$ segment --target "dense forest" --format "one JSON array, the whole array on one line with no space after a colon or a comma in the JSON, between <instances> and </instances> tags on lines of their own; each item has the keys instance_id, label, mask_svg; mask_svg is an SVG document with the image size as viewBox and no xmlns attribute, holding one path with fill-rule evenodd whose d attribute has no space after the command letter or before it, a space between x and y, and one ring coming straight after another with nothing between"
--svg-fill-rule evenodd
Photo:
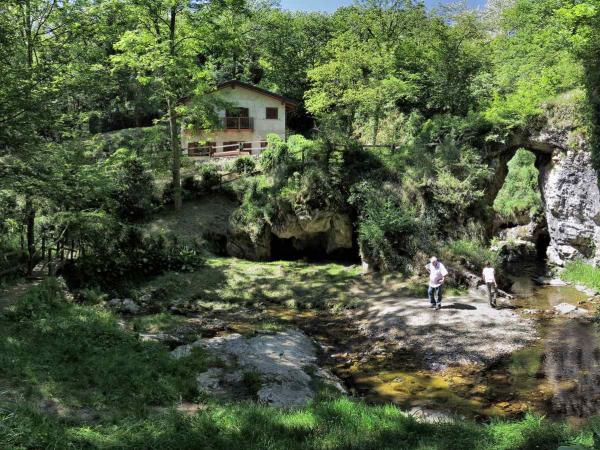
<instances>
[{"instance_id":1,"label":"dense forest","mask_svg":"<svg viewBox=\"0 0 600 450\"><path fill-rule=\"evenodd\" d=\"M214 366L205 350L177 360L169 356L174 340L145 342L139 336L182 328L182 318L222 320L236 333L258 310L278 317L259 320L261 331L281 332L282 309L294 310L294 324L309 334L311 313L323 324L364 305L346 286L360 278L358 266L377 273L369 284L401 279L407 293L424 296L415 286L430 255L438 255L451 267L450 288L462 294L487 261L498 268L500 288L510 290L510 264L519 259L543 260L544 269L581 285L600 290L598 213L594 197L569 186L582 180L597 191L597 180L576 175L600 169L600 0L489 0L485 8L471 9L459 2L430 8L414 0L360 0L331 14L287 11L271 0L2 0L0 6L0 286L0 448L298 448L331 449L436 448L553 449L564 443L591 448L598 439L592 418L581 430L522 411L505 419L446 423L419 421L394 406L376 406L323 390L310 406L297 410L270 409L247 398L224 401L198 391L195 374ZM211 94L220 83L236 79L300 102L287 118L288 140L272 135L260 157L242 157L224 164L198 163L182 152L181 135L187 130L217 127L219 102ZM183 346L212 333L186 328L175 341ZM209 216L228 213L218 227L202 221L197 208L207 208ZM259 390L255 373L246 371L239 382L248 391ZM581 198L581 214L563 211L571 196ZM575 160L574 172L560 178L552 168L565 166ZM171 406L195 403L193 415ZM523 239L523 227L534 229Z\"/></svg>"}]
</instances>

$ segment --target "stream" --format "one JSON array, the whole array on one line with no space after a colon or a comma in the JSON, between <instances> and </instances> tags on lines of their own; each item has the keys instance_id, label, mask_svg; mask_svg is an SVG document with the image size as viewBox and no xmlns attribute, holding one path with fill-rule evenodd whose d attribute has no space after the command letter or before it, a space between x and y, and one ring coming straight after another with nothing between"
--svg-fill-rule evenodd
<instances>
[{"instance_id":1,"label":"stream","mask_svg":"<svg viewBox=\"0 0 600 450\"><path fill-rule=\"evenodd\" d=\"M372 359L367 362L356 362L350 366L339 367L336 371L351 386L353 391L368 401L378 403L394 403L406 410L431 414L452 414L475 419L486 419L492 417L520 417L529 410L549 417L566 419L572 422L578 422L592 415L600 413L600 327L588 319L534 314L540 339L534 344L517 351L486 368L477 365L452 367L437 371L425 368L419 355L402 352L395 354L393 358ZM518 271L521 275L511 277L514 283L512 291L515 296L510 305L525 318L527 312L550 310L558 304L565 303L576 305L589 297L571 286L539 286L531 278L536 275L536 268Z\"/></svg>"}]
</instances>

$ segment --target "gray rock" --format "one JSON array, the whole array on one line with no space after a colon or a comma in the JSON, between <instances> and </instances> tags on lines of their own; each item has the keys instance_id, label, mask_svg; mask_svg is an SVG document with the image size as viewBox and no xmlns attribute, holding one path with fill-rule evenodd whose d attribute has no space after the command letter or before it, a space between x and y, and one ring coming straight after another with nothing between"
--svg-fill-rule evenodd
<instances>
[{"instance_id":1,"label":"gray rock","mask_svg":"<svg viewBox=\"0 0 600 450\"><path fill-rule=\"evenodd\" d=\"M194 347L198 347L219 358L226 368L204 372L199 379L205 392L211 391L220 395L223 391L238 392L243 382L245 372L256 373L260 380L260 388L256 394L258 400L275 406L292 407L304 404L314 396L313 383L315 379L336 389L344 391L338 379L329 372L317 365L316 347L310 338L299 330L286 330L288 331L265 335L260 335L249 338L236 334L200 340L192 344L179 347L170 353L173 357L180 358L189 355Z\"/></svg>"},{"instance_id":2,"label":"gray rock","mask_svg":"<svg viewBox=\"0 0 600 450\"><path fill-rule=\"evenodd\" d=\"M275 383L271 383L264 386L257 393L258 400L269 405L283 408L296 407L300 407L307 403L306 402L314 397L314 392L306 385L302 383L285 383L279 384Z\"/></svg>"},{"instance_id":3,"label":"gray rock","mask_svg":"<svg viewBox=\"0 0 600 450\"><path fill-rule=\"evenodd\" d=\"M124 299L121 306L121 311L125 313L135 315L140 313L141 309L132 299Z\"/></svg>"},{"instance_id":4,"label":"gray rock","mask_svg":"<svg viewBox=\"0 0 600 450\"><path fill-rule=\"evenodd\" d=\"M220 379L223 373L223 369L217 368L211 368L206 371L198 375L196 378L198 389L201 393L202 392L212 393L220 387Z\"/></svg>"},{"instance_id":5,"label":"gray rock","mask_svg":"<svg viewBox=\"0 0 600 450\"><path fill-rule=\"evenodd\" d=\"M558 305L557 305L553 308L555 312L562 315L571 313L577 310L577 306L572 305L567 303L562 303Z\"/></svg>"},{"instance_id":6,"label":"gray rock","mask_svg":"<svg viewBox=\"0 0 600 450\"><path fill-rule=\"evenodd\" d=\"M523 241L533 243L535 243L539 234L541 230L539 224L535 222L529 222L528 224L512 227L502 230L499 234L499 238L503 241Z\"/></svg>"},{"instance_id":7,"label":"gray rock","mask_svg":"<svg viewBox=\"0 0 600 450\"><path fill-rule=\"evenodd\" d=\"M532 280L541 285L557 287L560 287L569 285L570 284L560 279L556 278L550 279L552 278L543 277L539 276L541 277L536 277Z\"/></svg>"},{"instance_id":8,"label":"gray rock","mask_svg":"<svg viewBox=\"0 0 600 450\"><path fill-rule=\"evenodd\" d=\"M580 258L596 264L600 262L600 246L596 245L600 240L600 192L597 181L598 175L592 164L591 155L585 142L580 141L577 150L561 151L556 151L546 164L540 167L540 178L548 229L551 240L547 255L550 263L561 267L567 261Z\"/></svg>"},{"instance_id":9,"label":"gray rock","mask_svg":"<svg viewBox=\"0 0 600 450\"><path fill-rule=\"evenodd\" d=\"M159 342L167 345L172 348L179 346L184 345L184 341L178 337L167 333L160 332L158 333L140 333L139 336L141 341L148 342L146 341L155 342Z\"/></svg>"},{"instance_id":10,"label":"gray rock","mask_svg":"<svg viewBox=\"0 0 600 450\"><path fill-rule=\"evenodd\" d=\"M122 301L121 299L115 298L110 300L106 303L109 307L115 308L113 307L118 307L121 305Z\"/></svg>"}]
</instances>

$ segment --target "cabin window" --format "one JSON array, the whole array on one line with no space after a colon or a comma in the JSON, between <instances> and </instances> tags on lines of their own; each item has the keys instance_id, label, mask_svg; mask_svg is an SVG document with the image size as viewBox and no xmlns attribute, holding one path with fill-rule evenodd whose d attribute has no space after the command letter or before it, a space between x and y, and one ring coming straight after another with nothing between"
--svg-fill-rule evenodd
<instances>
[{"instance_id":1,"label":"cabin window","mask_svg":"<svg viewBox=\"0 0 600 450\"><path fill-rule=\"evenodd\" d=\"M231 107L233 108L228 108L226 111L226 117L231 118L248 118L249 116L249 108L237 107Z\"/></svg>"},{"instance_id":2,"label":"cabin window","mask_svg":"<svg viewBox=\"0 0 600 450\"><path fill-rule=\"evenodd\" d=\"M267 107L266 110L266 119L278 119L278 114L279 108L271 107Z\"/></svg>"}]
</instances>

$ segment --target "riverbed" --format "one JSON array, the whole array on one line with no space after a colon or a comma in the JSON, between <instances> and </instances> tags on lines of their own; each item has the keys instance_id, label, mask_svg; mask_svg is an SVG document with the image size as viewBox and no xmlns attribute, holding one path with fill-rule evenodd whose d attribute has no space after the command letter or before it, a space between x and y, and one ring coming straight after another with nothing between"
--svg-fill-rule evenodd
<instances>
[{"instance_id":1,"label":"riverbed","mask_svg":"<svg viewBox=\"0 0 600 450\"><path fill-rule=\"evenodd\" d=\"M532 281L531 273L514 278L513 292L516 297L503 306L519 316L524 321L534 321L536 340L490 364L452 364L431 367L421 352L398 350L391 354L338 364L336 373L345 380L355 394L375 403L391 402L405 409L428 415L448 414L477 419L486 419L492 417L518 417L529 411L555 418L564 418L575 422L600 412L600 328L590 320L590 314L566 317L553 314L553 307L562 303L579 306L588 299L587 295L570 286L541 286ZM500 346L502 342L489 341L489 346ZM593 304L583 306L593 310Z\"/></svg>"}]
</instances>

